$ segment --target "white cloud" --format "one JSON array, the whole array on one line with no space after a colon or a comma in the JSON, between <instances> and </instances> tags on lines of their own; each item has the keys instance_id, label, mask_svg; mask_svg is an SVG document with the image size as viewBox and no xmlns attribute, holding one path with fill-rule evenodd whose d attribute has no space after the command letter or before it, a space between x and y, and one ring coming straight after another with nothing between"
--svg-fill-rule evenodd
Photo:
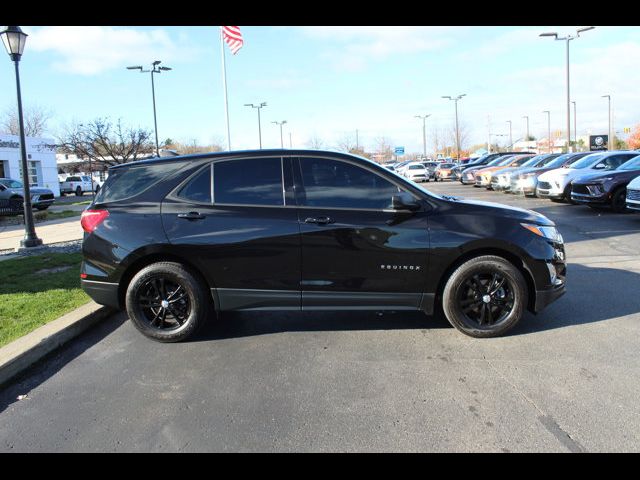
<instances>
[{"instance_id":1,"label":"white cloud","mask_svg":"<svg viewBox=\"0 0 640 480\"><path fill-rule=\"evenodd\" d=\"M463 27L431 27L397 26L316 26L314 27L299 27L300 31L308 37L320 40L327 44L335 43L335 46L324 52L322 56L332 62L337 69L352 71L362 71L370 61L380 61L395 55L432 51L442 48L450 44L453 36L465 31Z\"/></svg>"},{"instance_id":2,"label":"white cloud","mask_svg":"<svg viewBox=\"0 0 640 480\"><path fill-rule=\"evenodd\" d=\"M194 52L192 48L177 45L166 31L159 29L145 31L137 29L100 26L52 26L34 28L29 34L30 48L36 51L52 53L53 67L67 72L84 75L92 75L130 65L146 64L159 58L166 63L192 55Z\"/></svg>"}]
</instances>

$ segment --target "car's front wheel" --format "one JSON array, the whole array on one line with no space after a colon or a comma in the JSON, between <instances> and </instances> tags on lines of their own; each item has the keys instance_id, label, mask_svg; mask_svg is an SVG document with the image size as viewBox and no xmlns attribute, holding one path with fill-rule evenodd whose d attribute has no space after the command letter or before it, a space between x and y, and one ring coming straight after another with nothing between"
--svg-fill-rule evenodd
<instances>
[{"instance_id":1,"label":"car's front wheel","mask_svg":"<svg viewBox=\"0 0 640 480\"><path fill-rule=\"evenodd\" d=\"M500 336L515 326L523 316L527 300L527 285L522 273L511 263L502 257L486 255L473 258L460 265L448 279L443 292L443 310L447 319L455 328L472 337L481 338Z\"/></svg>"},{"instance_id":2,"label":"car's front wheel","mask_svg":"<svg viewBox=\"0 0 640 480\"><path fill-rule=\"evenodd\" d=\"M171 262L158 262L143 268L132 278L126 293L126 307L128 315L137 329L146 336L159 342L176 342L185 340L196 332L208 319L210 303L206 285L182 264Z\"/></svg>"}]
</instances>

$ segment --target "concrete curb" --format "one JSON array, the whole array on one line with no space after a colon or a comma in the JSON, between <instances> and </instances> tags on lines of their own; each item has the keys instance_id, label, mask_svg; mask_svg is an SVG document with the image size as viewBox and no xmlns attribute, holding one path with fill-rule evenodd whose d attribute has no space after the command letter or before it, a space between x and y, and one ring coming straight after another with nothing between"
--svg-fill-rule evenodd
<instances>
[{"instance_id":1,"label":"concrete curb","mask_svg":"<svg viewBox=\"0 0 640 480\"><path fill-rule=\"evenodd\" d=\"M12 342L0 349L0 385L2 385L23 371L49 353L68 341L74 338L98 322L113 314L114 310L91 301L80 307Z\"/></svg>"}]
</instances>

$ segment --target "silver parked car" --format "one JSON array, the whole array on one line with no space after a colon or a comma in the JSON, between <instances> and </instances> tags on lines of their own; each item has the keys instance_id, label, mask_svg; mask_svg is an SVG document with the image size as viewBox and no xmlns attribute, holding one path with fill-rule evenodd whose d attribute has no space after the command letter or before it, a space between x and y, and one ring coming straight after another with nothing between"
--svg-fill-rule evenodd
<instances>
[{"instance_id":1,"label":"silver parked car","mask_svg":"<svg viewBox=\"0 0 640 480\"><path fill-rule=\"evenodd\" d=\"M23 184L17 180L6 178L0 178L0 200L19 202L22 203L24 197ZM30 190L32 206L39 210L44 210L54 203L54 193L50 189L39 187L31 187Z\"/></svg>"}]
</instances>

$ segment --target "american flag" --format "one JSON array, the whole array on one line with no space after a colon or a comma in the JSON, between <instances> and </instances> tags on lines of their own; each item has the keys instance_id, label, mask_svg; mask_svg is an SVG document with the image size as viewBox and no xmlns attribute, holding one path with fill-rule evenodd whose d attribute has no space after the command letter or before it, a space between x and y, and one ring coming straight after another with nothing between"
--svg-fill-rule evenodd
<instances>
[{"instance_id":1,"label":"american flag","mask_svg":"<svg viewBox=\"0 0 640 480\"><path fill-rule=\"evenodd\" d=\"M223 37L225 41L228 45L231 51L234 55L242 48L243 44L243 40L241 32L239 26L223 26L222 29L223 33Z\"/></svg>"}]
</instances>

